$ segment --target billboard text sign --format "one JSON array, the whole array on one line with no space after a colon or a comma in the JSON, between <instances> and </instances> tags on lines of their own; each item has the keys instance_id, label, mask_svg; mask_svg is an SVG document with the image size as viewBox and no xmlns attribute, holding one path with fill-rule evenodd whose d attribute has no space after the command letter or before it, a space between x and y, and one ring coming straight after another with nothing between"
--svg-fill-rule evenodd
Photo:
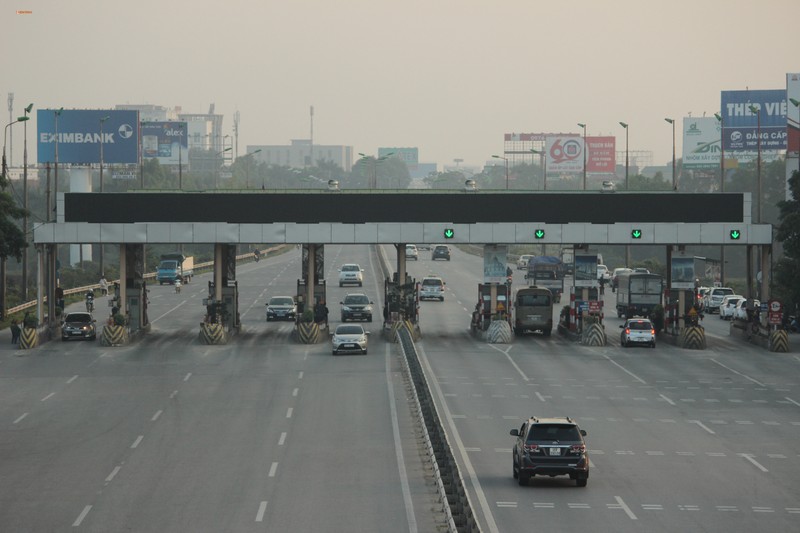
<instances>
[{"instance_id":1,"label":"billboard text sign","mask_svg":"<svg viewBox=\"0 0 800 533\"><path fill-rule=\"evenodd\" d=\"M575 135L548 135L546 138L546 167L548 173L575 172L583 172L583 155L584 145L582 137Z\"/></svg>"},{"instance_id":2,"label":"billboard text sign","mask_svg":"<svg viewBox=\"0 0 800 533\"><path fill-rule=\"evenodd\" d=\"M100 154L102 148L104 164L134 164L138 162L139 131L138 111L120 110L63 110L57 120L58 135L56 137L56 120L55 109L39 109L37 113L37 163L55 162L56 144L58 145L58 163L81 164L93 164L100 163Z\"/></svg>"},{"instance_id":3,"label":"billboard text sign","mask_svg":"<svg viewBox=\"0 0 800 533\"><path fill-rule=\"evenodd\" d=\"M611 136L605 136L601 137L586 137L587 151L587 173L601 173L614 174L616 164L615 157L615 137Z\"/></svg>"},{"instance_id":4,"label":"billboard text sign","mask_svg":"<svg viewBox=\"0 0 800 533\"><path fill-rule=\"evenodd\" d=\"M484 283L505 283L507 274L507 245L486 245L484 248Z\"/></svg>"},{"instance_id":5,"label":"billboard text sign","mask_svg":"<svg viewBox=\"0 0 800 533\"><path fill-rule=\"evenodd\" d=\"M720 167L721 151L721 134L719 121L714 117L703 117L697 118L691 117L683 118L683 169L712 169Z\"/></svg>"},{"instance_id":6,"label":"billboard text sign","mask_svg":"<svg viewBox=\"0 0 800 533\"><path fill-rule=\"evenodd\" d=\"M142 134L142 154L145 159L157 159L161 165L178 165L183 157L188 158L188 147L187 126L186 122L143 122L141 126Z\"/></svg>"},{"instance_id":7,"label":"billboard text sign","mask_svg":"<svg viewBox=\"0 0 800 533\"><path fill-rule=\"evenodd\" d=\"M758 123L760 114L761 150L785 150L787 145L787 102L785 89L777 90L729 91L721 91L721 104L724 132L724 150L741 151L757 151L759 146L758 135ZM750 106L760 111L754 113Z\"/></svg>"}]
</instances>

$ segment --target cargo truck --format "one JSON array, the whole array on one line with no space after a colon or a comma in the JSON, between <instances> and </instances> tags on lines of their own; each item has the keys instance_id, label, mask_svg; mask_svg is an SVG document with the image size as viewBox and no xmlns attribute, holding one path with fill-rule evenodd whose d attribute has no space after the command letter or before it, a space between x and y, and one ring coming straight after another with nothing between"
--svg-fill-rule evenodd
<instances>
[{"instance_id":1,"label":"cargo truck","mask_svg":"<svg viewBox=\"0 0 800 533\"><path fill-rule=\"evenodd\" d=\"M563 291L563 264L559 258L552 256L537 256L530 260L528 264L528 271L526 275L527 285L546 288L552 293L556 303L560 302Z\"/></svg>"},{"instance_id":2,"label":"cargo truck","mask_svg":"<svg viewBox=\"0 0 800 533\"><path fill-rule=\"evenodd\" d=\"M189 283L193 275L193 256L186 256L181 253L169 253L160 256L160 262L157 271L157 280L160 286L165 283L172 284L179 279L184 283Z\"/></svg>"}]
</instances>

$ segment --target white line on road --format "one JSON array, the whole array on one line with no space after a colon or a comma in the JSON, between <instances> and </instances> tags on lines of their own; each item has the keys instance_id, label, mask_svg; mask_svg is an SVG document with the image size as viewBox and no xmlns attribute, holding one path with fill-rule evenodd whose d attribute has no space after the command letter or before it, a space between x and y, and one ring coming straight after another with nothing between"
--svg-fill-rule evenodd
<instances>
[{"instance_id":1,"label":"white line on road","mask_svg":"<svg viewBox=\"0 0 800 533\"><path fill-rule=\"evenodd\" d=\"M546 401L542 394L537 391L535 394L537 397L541 402L545 402Z\"/></svg>"},{"instance_id":2,"label":"white line on road","mask_svg":"<svg viewBox=\"0 0 800 533\"><path fill-rule=\"evenodd\" d=\"M299 389L300 388L294 388L292 394L293 397L296 397L298 395Z\"/></svg>"},{"instance_id":3,"label":"white line on road","mask_svg":"<svg viewBox=\"0 0 800 533\"><path fill-rule=\"evenodd\" d=\"M621 497L615 495L615 499L620 506L625 512L631 520L637 520L636 516L622 499Z\"/></svg>"},{"instance_id":4,"label":"white line on road","mask_svg":"<svg viewBox=\"0 0 800 533\"><path fill-rule=\"evenodd\" d=\"M302 371L300 371L298 375L298 379L303 379L304 372Z\"/></svg>"},{"instance_id":5,"label":"white line on road","mask_svg":"<svg viewBox=\"0 0 800 533\"><path fill-rule=\"evenodd\" d=\"M269 472L268 477L275 477L278 465L278 462L273 462L271 465Z\"/></svg>"},{"instance_id":6,"label":"white line on road","mask_svg":"<svg viewBox=\"0 0 800 533\"><path fill-rule=\"evenodd\" d=\"M69 379L69 380L65 383L70 384L78 378L78 375L75 375Z\"/></svg>"},{"instance_id":7,"label":"white line on road","mask_svg":"<svg viewBox=\"0 0 800 533\"><path fill-rule=\"evenodd\" d=\"M525 374L509 355L508 352L511 348L511 346L507 347L506 350L503 350L498 347L494 345L490 345L491 347L504 354L509 361L512 365L522 377L526 381L530 381L528 377Z\"/></svg>"},{"instance_id":8,"label":"white line on road","mask_svg":"<svg viewBox=\"0 0 800 533\"><path fill-rule=\"evenodd\" d=\"M735 374L745 378L756 384L760 386L765 387L766 385L757 380L735 370L725 365L714 359L711 359L711 361Z\"/></svg>"},{"instance_id":9,"label":"white line on road","mask_svg":"<svg viewBox=\"0 0 800 533\"><path fill-rule=\"evenodd\" d=\"M262 522L267 506L268 501L262 501L259 506L257 514L255 520L257 522Z\"/></svg>"},{"instance_id":10,"label":"white line on road","mask_svg":"<svg viewBox=\"0 0 800 533\"><path fill-rule=\"evenodd\" d=\"M785 397L786 400L795 405L799 407L800 407L800 403L799 403L788 397Z\"/></svg>"},{"instance_id":11,"label":"white line on road","mask_svg":"<svg viewBox=\"0 0 800 533\"><path fill-rule=\"evenodd\" d=\"M715 432L698 420L688 420L688 422L696 424L711 434L715 434Z\"/></svg>"},{"instance_id":12,"label":"white line on road","mask_svg":"<svg viewBox=\"0 0 800 533\"><path fill-rule=\"evenodd\" d=\"M279 446L283 446L285 444L286 436L287 438L287 434L286 432L282 432L280 437L278 443Z\"/></svg>"},{"instance_id":13,"label":"white line on road","mask_svg":"<svg viewBox=\"0 0 800 533\"><path fill-rule=\"evenodd\" d=\"M23 414L15 420L14 420L13 424L17 424L18 423L28 416L28 414L27 412Z\"/></svg>"},{"instance_id":14,"label":"white line on road","mask_svg":"<svg viewBox=\"0 0 800 533\"><path fill-rule=\"evenodd\" d=\"M670 404L670 405L675 406L676 404L669 398L663 394L659 394L659 396Z\"/></svg>"},{"instance_id":15,"label":"white line on road","mask_svg":"<svg viewBox=\"0 0 800 533\"><path fill-rule=\"evenodd\" d=\"M190 372L184 377L183 381L186 382L189 380L192 375L192 373Z\"/></svg>"},{"instance_id":16,"label":"white line on road","mask_svg":"<svg viewBox=\"0 0 800 533\"><path fill-rule=\"evenodd\" d=\"M75 521L72 526L76 527L80 526L83 520L90 511L92 507L91 505L87 505Z\"/></svg>"},{"instance_id":17,"label":"white line on road","mask_svg":"<svg viewBox=\"0 0 800 533\"><path fill-rule=\"evenodd\" d=\"M156 421L160 416L163 412L163 410L158 410L153 416L151 419L151 421Z\"/></svg>"},{"instance_id":18,"label":"white line on road","mask_svg":"<svg viewBox=\"0 0 800 533\"><path fill-rule=\"evenodd\" d=\"M739 456L744 458L750 462L755 466L761 470L763 472L768 472L768 470L754 459L753 459L752 455L748 454L741 454L740 452Z\"/></svg>"},{"instance_id":19,"label":"white line on road","mask_svg":"<svg viewBox=\"0 0 800 533\"><path fill-rule=\"evenodd\" d=\"M293 413L293 408L289 407L287 410L286 418L291 418Z\"/></svg>"},{"instance_id":20,"label":"white line on road","mask_svg":"<svg viewBox=\"0 0 800 533\"><path fill-rule=\"evenodd\" d=\"M641 383L643 384L647 384L647 382L642 379L619 364L605 354L603 354L603 357L623 371L625 372Z\"/></svg>"},{"instance_id":21,"label":"white line on road","mask_svg":"<svg viewBox=\"0 0 800 533\"><path fill-rule=\"evenodd\" d=\"M105 481L108 482L112 481L113 479L120 470L121 468L120 466L116 466L109 475L106 479Z\"/></svg>"},{"instance_id":22,"label":"white line on road","mask_svg":"<svg viewBox=\"0 0 800 533\"><path fill-rule=\"evenodd\" d=\"M177 305L171 309L167 311L158 317L150 321L151 323L155 323L156 322L165 316L181 307L182 306L187 303L187 300L183 300Z\"/></svg>"},{"instance_id":23,"label":"white line on road","mask_svg":"<svg viewBox=\"0 0 800 533\"><path fill-rule=\"evenodd\" d=\"M137 438L131 446L131 449L136 449L143 439L143 436L141 435L137 437Z\"/></svg>"},{"instance_id":24,"label":"white line on road","mask_svg":"<svg viewBox=\"0 0 800 533\"><path fill-rule=\"evenodd\" d=\"M43 402L47 400L56 394L53 392L51 392L51 393L47 395L43 398L40 400Z\"/></svg>"},{"instance_id":25,"label":"white line on road","mask_svg":"<svg viewBox=\"0 0 800 533\"><path fill-rule=\"evenodd\" d=\"M174 390L171 394L169 398L172 399L174 399L178 394L178 390Z\"/></svg>"}]
</instances>

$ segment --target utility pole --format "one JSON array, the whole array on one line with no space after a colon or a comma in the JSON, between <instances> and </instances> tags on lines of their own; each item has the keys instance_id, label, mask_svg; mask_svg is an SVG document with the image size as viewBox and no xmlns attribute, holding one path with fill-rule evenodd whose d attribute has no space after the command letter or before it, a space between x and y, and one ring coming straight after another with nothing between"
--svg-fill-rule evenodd
<instances>
[{"instance_id":1,"label":"utility pole","mask_svg":"<svg viewBox=\"0 0 800 533\"><path fill-rule=\"evenodd\" d=\"M8 100L7 100L9 116L9 123L13 121L13 109L14 93L8 93ZM9 136L9 159L8 166L13 166L13 129L12 129Z\"/></svg>"},{"instance_id":2,"label":"utility pole","mask_svg":"<svg viewBox=\"0 0 800 533\"><path fill-rule=\"evenodd\" d=\"M314 121L314 108L313 104L310 108L310 166L312 167L314 166L313 147L314 143L313 141L314 127L313 129Z\"/></svg>"}]
</instances>

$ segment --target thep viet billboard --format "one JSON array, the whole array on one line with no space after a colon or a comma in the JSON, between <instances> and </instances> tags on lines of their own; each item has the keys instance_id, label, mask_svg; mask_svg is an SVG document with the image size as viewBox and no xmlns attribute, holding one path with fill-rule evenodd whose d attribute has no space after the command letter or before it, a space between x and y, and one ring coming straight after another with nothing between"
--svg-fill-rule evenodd
<instances>
[{"instance_id":1,"label":"thep viet billboard","mask_svg":"<svg viewBox=\"0 0 800 533\"><path fill-rule=\"evenodd\" d=\"M548 135L545 142L546 150L546 166L548 174L552 173L567 172L583 172L584 145L583 138L577 135Z\"/></svg>"},{"instance_id":2,"label":"thep viet billboard","mask_svg":"<svg viewBox=\"0 0 800 533\"><path fill-rule=\"evenodd\" d=\"M758 136L758 123L760 118L761 141L760 146L761 150L786 150L787 132L787 110L786 89L779 90L729 91L721 91L721 106L723 121L724 149L735 151L757 151L759 147Z\"/></svg>"},{"instance_id":3,"label":"thep viet billboard","mask_svg":"<svg viewBox=\"0 0 800 533\"><path fill-rule=\"evenodd\" d=\"M186 122L143 122L141 126L142 134L142 154L145 159L157 159L161 165L178 165L184 159L188 160L188 139Z\"/></svg>"},{"instance_id":4,"label":"thep viet billboard","mask_svg":"<svg viewBox=\"0 0 800 533\"><path fill-rule=\"evenodd\" d=\"M102 149L104 163L113 164L138 163L139 128L138 121L138 111L120 110L63 110L57 118L54 109L40 109L37 113L37 162L42 163L55 161L56 143L58 147L58 159L60 163L79 164L92 164L100 162L100 154ZM56 119L58 134L56 139Z\"/></svg>"},{"instance_id":5,"label":"thep viet billboard","mask_svg":"<svg viewBox=\"0 0 800 533\"><path fill-rule=\"evenodd\" d=\"M715 169L720 167L721 153L721 134L719 121L714 117L684 117L683 122L683 168L695 170L702 169Z\"/></svg>"},{"instance_id":6,"label":"thep viet billboard","mask_svg":"<svg viewBox=\"0 0 800 533\"><path fill-rule=\"evenodd\" d=\"M600 137L586 137L587 151L587 173L602 173L613 174L615 171L615 141L615 137L611 136L604 136Z\"/></svg>"}]
</instances>

